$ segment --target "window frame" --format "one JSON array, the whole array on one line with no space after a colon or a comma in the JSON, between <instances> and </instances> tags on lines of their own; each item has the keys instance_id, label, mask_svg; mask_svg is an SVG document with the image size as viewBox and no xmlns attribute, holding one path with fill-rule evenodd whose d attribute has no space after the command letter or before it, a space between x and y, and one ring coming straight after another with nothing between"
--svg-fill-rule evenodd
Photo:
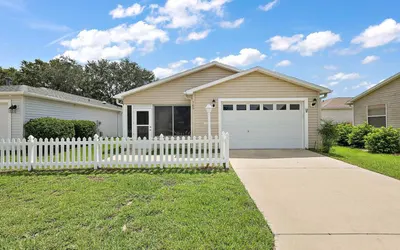
<instances>
[{"instance_id":1,"label":"window frame","mask_svg":"<svg viewBox=\"0 0 400 250\"><path fill-rule=\"evenodd\" d=\"M222 104L222 111L233 111L235 110L235 105L233 104ZM230 106L233 108L231 109L227 109L225 110L224 107L226 106Z\"/></svg>"},{"instance_id":2,"label":"window frame","mask_svg":"<svg viewBox=\"0 0 400 250\"><path fill-rule=\"evenodd\" d=\"M155 105L153 106L154 114L154 136L156 137L161 135L156 135L156 113L155 111L156 107L169 107L173 110L171 111L172 117L172 135L163 135L166 136L173 136L171 137L182 136L180 135L175 135L175 107L188 107L190 111L190 135L184 135L187 136L191 136L192 134L192 110L191 105Z\"/></svg>"},{"instance_id":3,"label":"window frame","mask_svg":"<svg viewBox=\"0 0 400 250\"><path fill-rule=\"evenodd\" d=\"M300 111L301 109L301 104L297 103L291 103L287 106L289 106L287 110L292 111ZM298 109L292 109L292 105L298 105Z\"/></svg>"},{"instance_id":4,"label":"window frame","mask_svg":"<svg viewBox=\"0 0 400 250\"><path fill-rule=\"evenodd\" d=\"M235 107L235 111L248 111L248 105L247 104L239 103L241 104L236 104ZM238 106L243 106L246 108L244 109L238 109Z\"/></svg>"},{"instance_id":5,"label":"window frame","mask_svg":"<svg viewBox=\"0 0 400 250\"><path fill-rule=\"evenodd\" d=\"M288 106L288 104L286 103L277 103L276 106L276 110L279 111L289 111ZM278 105L285 105L285 109L280 109L279 110Z\"/></svg>"},{"instance_id":6,"label":"window frame","mask_svg":"<svg viewBox=\"0 0 400 250\"><path fill-rule=\"evenodd\" d=\"M249 105L249 111L261 111L263 107L261 107L261 104L257 104L254 103L250 104ZM258 109L252 109L252 105L254 108L254 106L258 106Z\"/></svg>"},{"instance_id":7,"label":"window frame","mask_svg":"<svg viewBox=\"0 0 400 250\"><path fill-rule=\"evenodd\" d=\"M263 103L262 106L262 110L265 111L272 111L276 110L275 107L276 106L272 103ZM272 109L264 109L265 104L266 105L271 105L272 107Z\"/></svg>"},{"instance_id":8,"label":"window frame","mask_svg":"<svg viewBox=\"0 0 400 250\"><path fill-rule=\"evenodd\" d=\"M388 108L386 103L382 103L380 104L366 105L366 120L367 124L372 125L369 122L369 118L372 118L385 117L385 126L387 129L388 125L388 113L387 115ZM377 106L378 105L383 105L385 106L384 111L385 109L385 115L369 115L369 107L373 106Z\"/></svg>"}]
</instances>

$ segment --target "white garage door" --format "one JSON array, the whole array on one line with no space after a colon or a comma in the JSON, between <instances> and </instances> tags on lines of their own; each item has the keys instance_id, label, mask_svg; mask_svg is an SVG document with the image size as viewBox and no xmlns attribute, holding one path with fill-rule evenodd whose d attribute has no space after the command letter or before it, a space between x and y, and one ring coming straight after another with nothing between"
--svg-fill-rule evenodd
<instances>
[{"instance_id":1,"label":"white garage door","mask_svg":"<svg viewBox=\"0 0 400 250\"><path fill-rule=\"evenodd\" d=\"M9 138L8 117L8 103L6 102L0 102L0 138L5 138L3 139Z\"/></svg>"},{"instance_id":2,"label":"white garage door","mask_svg":"<svg viewBox=\"0 0 400 250\"><path fill-rule=\"evenodd\" d=\"M304 148L304 132L303 103L289 102L276 102L272 103L223 103L222 108L222 131L230 133L230 144L232 149L287 149Z\"/></svg>"}]
</instances>

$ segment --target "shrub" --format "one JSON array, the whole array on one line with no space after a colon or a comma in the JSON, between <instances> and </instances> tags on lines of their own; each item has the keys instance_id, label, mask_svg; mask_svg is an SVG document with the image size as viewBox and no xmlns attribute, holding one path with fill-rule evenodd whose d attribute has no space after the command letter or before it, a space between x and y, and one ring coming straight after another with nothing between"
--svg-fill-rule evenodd
<instances>
[{"instance_id":1,"label":"shrub","mask_svg":"<svg viewBox=\"0 0 400 250\"><path fill-rule=\"evenodd\" d=\"M337 144L341 146L349 146L349 141L348 143L350 133L353 131L353 125L348 123L340 123L338 124L337 125L337 129L338 133Z\"/></svg>"},{"instance_id":2,"label":"shrub","mask_svg":"<svg viewBox=\"0 0 400 250\"><path fill-rule=\"evenodd\" d=\"M32 119L24 125L25 131L28 137L30 134L36 138L70 138L75 136L74 125L72 121L61 120L59 119L47 117Z\"/></svg>"},{"instance_id":3,"label":"shrub","mask_svg":"<svg viewBox=\"0 0 400 250\"><path fill-rule=\"evenodd\" d=\"M329 120L323 120L321 126L318 130L318 132L322 137L322 152L327 153L329 153L332 147L336 141L337 139L337 129L336 125L333 121Z\"/></svg>"},{"instance_id":4,"label":"shrub","mask_svg":"<svg viewBox=\"0 0 400 250\"><path fill-rule=\"evenodd\" d=\"M84 120L75 120L71 122L73 122L75 131L75 137L84 138L90 138L88 137L94 138L92 137L96 134L97 128L96 123L92 121Z\"/></svg>"},{"instance_id":5,"label":"shrub","mask_svg":"<svg viewBox=\"0 0 400 250\"><path fill-rule=\"evenodd\" d=\"M372 132L374 129L374 127L366 123L353 127L353 131L349 134L349 138L348 142L350 146L358 148L364 148L365 146L365 136Z\"/></svg>"},{"instance_id":6,"label":"shrub","mask_svg":"<svg viewBox=\"0 0 400 250\"><path fill-rule=\"evenodd\" d=\"M368 150L373 153L377 153L392 154L400 152L400 131L395 129L391 127L387 128L383 127L381 129L376 129L365 137L365 145Z\"/></svg>"}]
</instances>

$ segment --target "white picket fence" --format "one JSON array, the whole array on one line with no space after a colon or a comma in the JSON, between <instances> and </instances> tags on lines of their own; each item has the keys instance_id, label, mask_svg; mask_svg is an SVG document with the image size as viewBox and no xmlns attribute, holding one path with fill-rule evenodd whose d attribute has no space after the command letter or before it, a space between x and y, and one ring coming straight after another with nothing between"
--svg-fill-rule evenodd
<instances>
[{"instance_id":1,"label":"white picket fence","mask_svg":"<svg viewBox=\"0 0 400 250\"><path fill-rule=\"evenodd\" d=\"M62 139L37 139L31 136L26 140L24 139L0 140L0 170L9 169L63 169L86 168L119 168L190 167L213 166L222 166L229 167L229 135L223 132L220 137L217 136L209 138L205 137L166 137L162 136L150 139L114 138L101 138L96 135L92 138Z\"/></svg>"}]
</instances>

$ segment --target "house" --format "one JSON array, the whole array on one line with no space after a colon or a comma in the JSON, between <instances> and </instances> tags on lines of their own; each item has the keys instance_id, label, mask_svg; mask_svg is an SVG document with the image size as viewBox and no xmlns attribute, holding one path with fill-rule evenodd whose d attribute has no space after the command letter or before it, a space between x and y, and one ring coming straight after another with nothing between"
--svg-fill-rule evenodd
<instances>
[{"instance_id":1,"label":"house","mask_svg":"<svg viewBox=\"0 0 400 250\"><path fill-rule=\"evenodd\" d=\"M331 120L338 123L353 123L353 114L352 107L346 104L346 103L352 99L351 97L335 97L337 98L333 98L325 100L321 103L322 115L322 119L325 120Z\"/></svg>"},{"instance_id":2,"label":"house","mask_svg":"<svg viewBox=\"0 0 400 250\"><path fill-rule=\"evenodd\" d=\"M247 70L240 70L231 66L215 62L211 62L140 87L117 95L113 98L123 102L123 132L125 136L141 137L166 136L205 136L208 132L208 119L205 107L210 104L214 107L211 113L211 131L213 136L218 135L223 131L230 133L230 145L232 149L289 148L314 148L318 141L318 129L321 117L320 98L331 92L329 89L291 77L259 67L252 68Z\"/></svg>"},{"instance_id":3,"label":"house","mask_svg":"<svg viewBox=\"0 0 400 250\"><path fill-rule=\"evenodd\" d=\"M391 126L396 128L400 128L400 73L397 73L357 96L350 100L348 104L353 106L354 116L354 124L357 125L366 122L376 127L387 127Z\"/></svg>"},{"instance_id":4,"label":"house","mask_svg":"<svg viewBox=\"0 0 400 250\"><path fill-rule=\"evenodd\" d=\"M70 120L90 120L98 123L99 132L105 136L117 136L122 135L122 110L120 107L96 100L84 97L44 88L39 88L22 85L5 85L0 87L0 138L24 138L24 124L32 119L43 117L51 117Z\"/></svg>"}]
</instances>

